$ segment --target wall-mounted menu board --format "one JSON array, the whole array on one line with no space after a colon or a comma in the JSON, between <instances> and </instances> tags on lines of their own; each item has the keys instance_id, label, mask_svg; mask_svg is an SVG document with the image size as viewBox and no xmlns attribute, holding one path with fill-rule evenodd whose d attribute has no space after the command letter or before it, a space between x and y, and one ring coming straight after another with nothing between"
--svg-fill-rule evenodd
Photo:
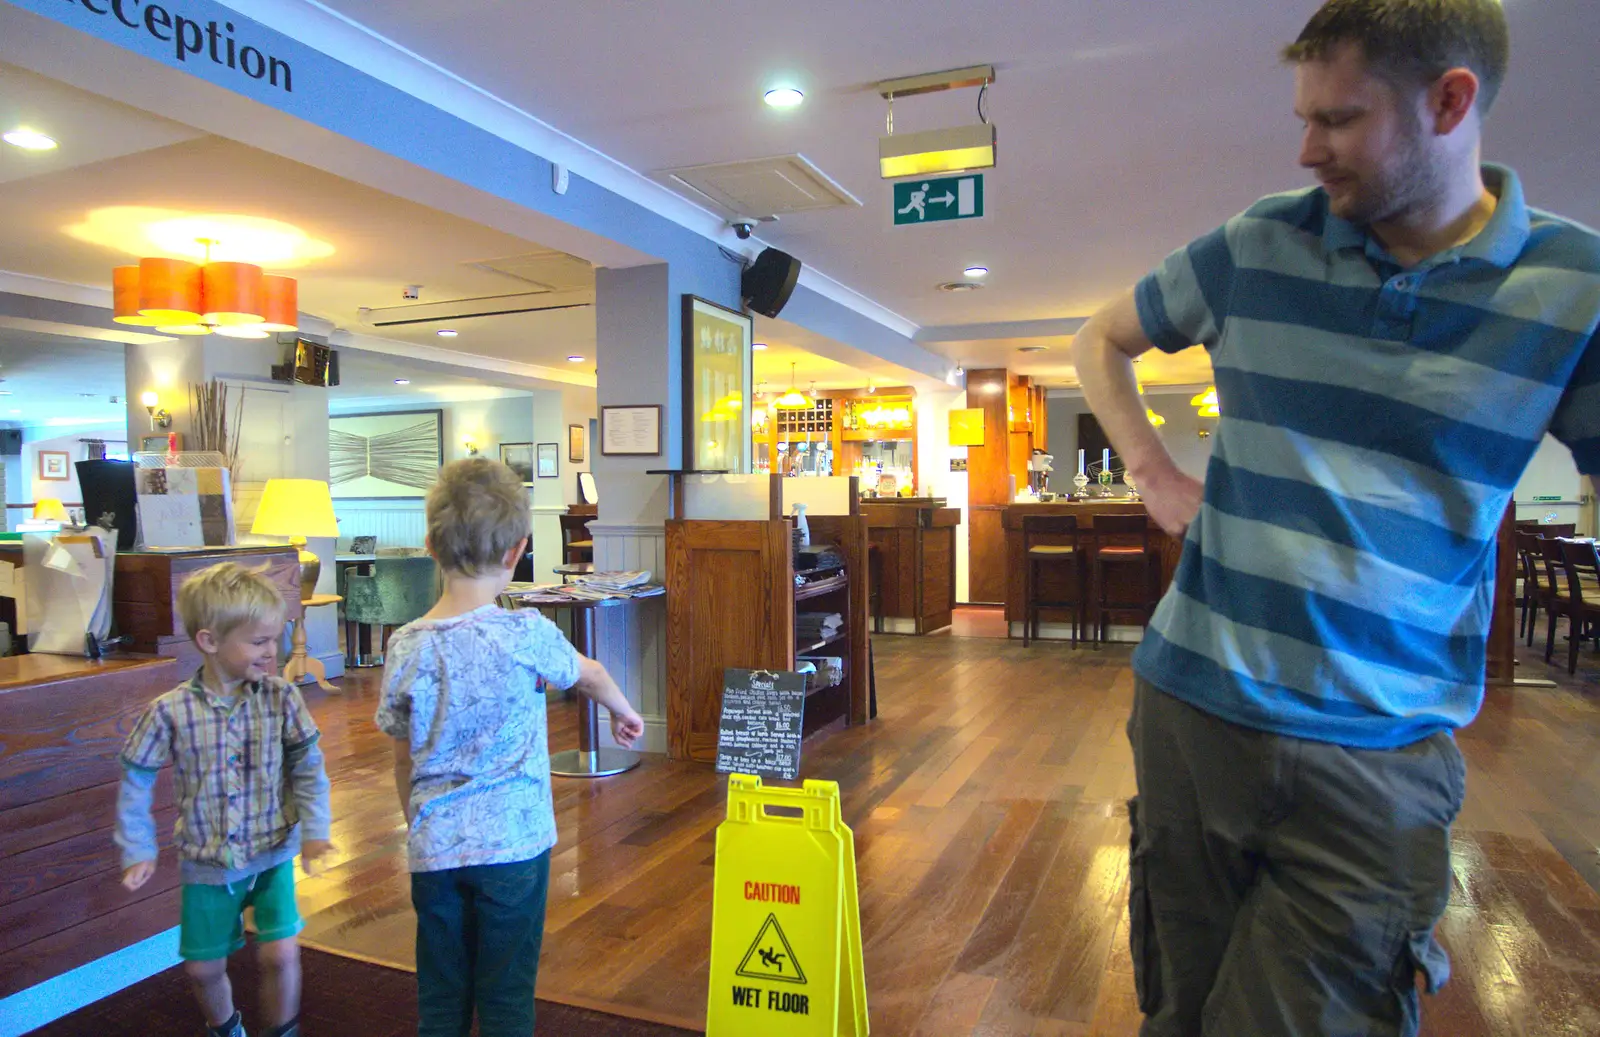
<instances>
[{"instance_id":1,"label":"wall-mounted menu board","mask_svg":"<svg viewBox=\"0 0 1600 1037\"><path fill-rule=\"evenodd\" d=\"M799 774L806 677L798 673L728 668L725 672L716 769L720 773L739 773L786 780L797 780Z\"/></svg>"}]
</instances>

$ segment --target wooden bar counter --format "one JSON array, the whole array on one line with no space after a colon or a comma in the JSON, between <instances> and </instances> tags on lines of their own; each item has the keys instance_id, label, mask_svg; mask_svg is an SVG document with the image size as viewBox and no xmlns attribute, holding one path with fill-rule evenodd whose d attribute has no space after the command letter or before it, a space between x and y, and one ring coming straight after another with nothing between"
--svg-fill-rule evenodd
<instances>
[{"instance_id":1,"label":"wooden bar counter","mask_svg":"<svg viewBox=\"0 0 1600 1037\"><path fill-rule=\"evenodd\" d=\"M869 541L876 556L874 571L879 596L878 611L890 632L924 634L950 626L955 602L956 533L961 523L961 510L947 507L943 498L884 498L863 501L861 510L867 521Z\"/></svg>"},{"instance_id":2,"label":"wooden bar counter","mask_svg":"<svg viewBox=\"0 0 1600 1037\"><path fill-rule=\"evenodd\" d=\"M1077 517L1085 551L1089 552L1094 543L1092 533L1095 515L1146 513L1143 502L1131 499L1090 499L1082 501L1008 505L1003 512L1006 558L1006 617L1015 637L1019 635L1025 618L1024 585L1026 560L1024 554L1022 528L1024 515L1071 515ZM1182 541L1167 534L1151 522L1150 546L1157 556L1160 592L1164 594L1174 576L1182 548ZM1068 600L1073 594L1066 566L1041 568L1041 597L1047 600ZM1071 622L1071 610L1046 609L1041 611L1041 623L1066 624ZM1124 565L1114 568L1113 580L1134 579L1133 567ZM1137 622L1139 617L1125 611L1112 613L1112 624ZM1089 620L1092 627L1094 602L1098 600L1098 588L1090 582ZM1114 599L1127 596L1125 588L1114 584L1112 595ZM1130 538L1119 538L1119 542L1135 542Z\"/></svg>"}]
</instances>

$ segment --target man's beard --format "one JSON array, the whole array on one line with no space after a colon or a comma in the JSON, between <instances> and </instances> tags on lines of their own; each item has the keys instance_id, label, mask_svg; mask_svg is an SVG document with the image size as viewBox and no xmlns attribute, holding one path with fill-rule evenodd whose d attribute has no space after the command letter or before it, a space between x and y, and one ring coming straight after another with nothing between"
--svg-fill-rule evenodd
<instances>
[{"instance_id":1,"label":"man's beard","mask_svg":"<svg viewBox=\"0 0 1600 1037\"><path fill-rule=\"evenodd\" d=\"M1335 214L1348 221L1363 226L1396 220L1420 208L1431 206L1441 194L1446 179L1443 162L1427 148L1422 128L1420 123L1409 127L1397 142L1394 154L1379 170L1361 179L1354 195L1333 206Z\"/></svg>"}]
</instances>

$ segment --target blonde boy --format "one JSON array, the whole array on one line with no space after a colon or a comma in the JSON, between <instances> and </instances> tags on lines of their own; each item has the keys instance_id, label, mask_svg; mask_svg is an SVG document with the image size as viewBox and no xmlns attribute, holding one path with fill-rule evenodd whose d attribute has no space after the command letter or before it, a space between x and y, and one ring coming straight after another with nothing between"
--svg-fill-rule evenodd
<instances>
[{"instance_id":1,"label":"blonde boy","mask_svg":"<svg viewBox=\"0 0 1600 1037\"><path fill-rule=\"evenodd\" d=\"M293 859L298 851L306 868L329 851L329 788L315 724L297 689L276 675L276 654L286 609L275 583L234 563L223 563L204 571L183 584L177 601L184 627L205 660L193 679L156 699L141 716L124 744L115 840L122 849L125 888L137 891L153 876L159 846L150 803L158 769L171 761L178 812L175 830L182 880L180 954L212 1036L245 1037L241 1018L234 1006L225 959L244 945L242 910L253 906L268 1037L298 1037L300 970L296 936L303 926L295 904Z\"/></svg>"},{"instance_id":2,"label":"blonde boy","mask_svg":"<svg viewBox=\"0 0 1600 1037\"><path fill-rule=\"evenodd\" d=\"M431 612L397 632L390 641L376 726L395 738L397 792L410 828L408 846L417 931L419 1037L467 1037L476 1010L480 1037L526 1037L534 1031L534 991L543 930L551 848L557 840L551 793L544 684L587 694L610 711L612 731L620 745L631 745L643 732L643 723L602 666L578 654L550 621L535 611L506 611L495 605L527 543L530 521L527 490L505 465L480 458L455 462L443 468L426 504L428 547L442 570L443 593Z\"/></svg>"}]
</instances>

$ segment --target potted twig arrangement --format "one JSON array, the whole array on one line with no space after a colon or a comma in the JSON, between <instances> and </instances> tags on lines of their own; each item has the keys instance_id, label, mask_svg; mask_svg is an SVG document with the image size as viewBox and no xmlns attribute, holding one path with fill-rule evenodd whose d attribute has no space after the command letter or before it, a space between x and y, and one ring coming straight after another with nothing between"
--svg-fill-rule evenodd
<instances>
[{"instance_id":1,"label":"potted twig arrangement","mask_svg":"<svg viewBox=\"0 0 1600 1037\"><path fill-rule=\"evenodd\" d=\"M223 455L232 480L237 484L238 448L245 389L240 387L236 404L229 414L229 387L220 380L215 378L206 383L191 383L190 416L191 428L197 440L197 449L201 451L213 451Z\"/></svg>"}]
</instances>

